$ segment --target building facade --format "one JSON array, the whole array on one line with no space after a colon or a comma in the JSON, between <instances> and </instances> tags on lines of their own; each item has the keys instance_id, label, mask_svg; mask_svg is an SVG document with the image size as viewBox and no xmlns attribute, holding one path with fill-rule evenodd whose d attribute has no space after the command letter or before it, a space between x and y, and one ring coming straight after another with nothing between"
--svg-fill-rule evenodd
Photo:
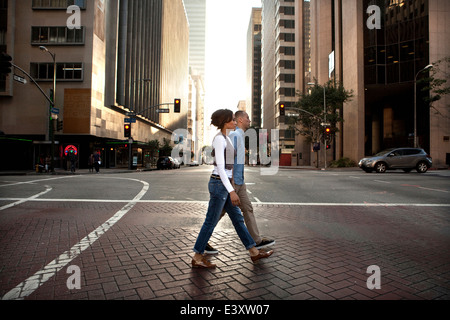
<instances>
[{"instance_id":1,"label":"building facade","mask_svg":"<svg viewBox=\"0 0 450 320\"><path fill-rule=\"evenodd\" d=\"M278 129L280 140L280 165L291 165L292 154L295 148L295 133L285 123L285 117L280 115L279 105L285 105L287 109L293 105L298 99L295 86L296 81L295 76L296 61L295 50L295 0L289 0L273 1L271 0L262 0L262 127L265 129Z\"/></svg>"},{"instance_id":2,"label":"building facade","mask_svg":"<svg viewBox=\"0 0 450 320\"><path fill-rule=\"evenodd\" d=\"M247 102L247 112L251 120L251 125L256 128L261 128L262 123L261 116L261 107L262 105L261 100L262 90L261 92L262 85L261 81L262 57L262 12L261 8L252 8L252 12L247 35L247 83L249 95Z\"/></svg>"},{"instance_id":3,"label":"building facade","mask_svg":"<svg viewBox=\"0 0 450 320\"><path fill-rule=\"evenodd\" d=\"M308 83L316 81L322 86L329 81L342 83L345 89L353 92L353 98L344 104L340 111L344 121L339 127L331 148L327 153L327 161L343 158L348 158L354 161L390 147L414 146L414 132L416 132L418 145L430 153L437 167L449 165L450 142L449 101L450 97L444 96L431 107L424 99L431 93L423 90L424 84L419 81L427 77L431 69L425 70L430 64L436 67L435 77L448 80L448 64L436 62L450 56L450 35L447 22L444 17L449 13L450 3L436 0L368 0L362 1L326 0L296 1L296 91L303 92L308 91ZM312 149L297 138L295 152L304 153ZM310 165L314 162L313 152L310 152Z\"/></svg>"},{"instance_id":4,"label":"building facade","mask_svg":"<svg viewBox=\"0 0 450 320\"><path fill-rule=\"evenodd\" d=\"M190 124L187 126L191 136L191 149L194 160L201 164L202 149L205 144L205 94L205 82L206 36L206 0L184 0L185 5L189 22L190 35L189 42L189 63L191 80L191 86L189 102L191 111Z\"/></svg>"},{"instance_id":5,"label":"building facade","mask_svg":"<svg viewBox=\"0 0 450 320\"><path fill-rule=\"evenodd\" d=\"M124 135L124 122L131 114L136 120L132 125L132 153L137 165L148 165L147 143L152 140L171 139L173 130L187 127L188 74L188 52L189 30L183 0L95 1L30 1L20 0L16 1L1 1L7 16L2 49L13 57L13 63L27 72L48 96L53 86L53 65L56 64L56 76L55 109L51 107L44 95L31 83L24 84L13 81L12 74L6 78L4 89L0 94L0 130L4 132L0 148L12 148L11 153L26 154L20 161L3 160L2 168L21 169L32 168L51 152L49 145L54 140L55 167L66 167L65 152L68 148L76 148L80 167L86 167L89 155L95 151L101 152L104 167L128 166L130 141ZM51 135L49 117L63 120L63 129ZM175 98L182 99L181 113L173 114L173 102ZM166 104L164 108L171 108L170 113L159 113L155 105ZM15 73L27 77L16 68ZM68 7L75 2L76 7Z\"/></svg>"}]
</instances>

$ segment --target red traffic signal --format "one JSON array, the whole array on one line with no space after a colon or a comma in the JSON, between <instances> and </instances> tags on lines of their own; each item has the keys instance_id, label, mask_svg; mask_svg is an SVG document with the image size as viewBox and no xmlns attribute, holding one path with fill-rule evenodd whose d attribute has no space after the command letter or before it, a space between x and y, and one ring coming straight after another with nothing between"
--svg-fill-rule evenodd
<instances>
[{"instance_id":1,"label":"red traffic signal","mask_svg":"<svg viewBox=\"0 0 450 320\"><path fill-rule=\"evenodd\" d=\"M174 99L174 113L180 113L181 111L181 99Z\"/></svg>"},{"instance_id":2,"label":"red traffic signal","mask_svg":"<svg viewBox=\"0 0 450 320\"><path fill-rule=\"evenodd\" d=\"M279 108L280 114L280 116L285 116L285 104L280 104Z\"/></svg>"},{"instance_id":3,"label":"red traffic signal","mask_svg":"<svg viewBox=\"0 0 450 320\"><path fill-rule=\"evenodd\" d=\"M131 137L131 125L129 124L124 124L124 136L127 137Z\"/></svg>"}]
</instances>

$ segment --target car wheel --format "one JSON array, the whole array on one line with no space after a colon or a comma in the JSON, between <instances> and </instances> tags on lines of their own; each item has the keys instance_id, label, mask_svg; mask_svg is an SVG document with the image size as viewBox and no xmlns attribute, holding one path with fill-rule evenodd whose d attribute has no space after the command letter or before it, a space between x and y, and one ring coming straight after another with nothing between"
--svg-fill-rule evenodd
<instances>
[{"instance_id":1,"label":"car wheel","mask_svg":"<svg viewBox=\"0 0 450 320\"><path fill-rule=\"evenodd\" d=\"M376 164L375 168L377 173L385 173L387 169L387 167L386 163L382 162L380 162Z\"/></svg>"},{"instance_id":2,"label":"car wheel","mask_svg":"<svg viewBox=\"0 0 450 320\"><path fill-rule=\"evenodd\" d=\"M416 171L419 173L426 173L428 169L428 165L424 162L422 161L417 164Z\"/></svg>"}]
</instances>

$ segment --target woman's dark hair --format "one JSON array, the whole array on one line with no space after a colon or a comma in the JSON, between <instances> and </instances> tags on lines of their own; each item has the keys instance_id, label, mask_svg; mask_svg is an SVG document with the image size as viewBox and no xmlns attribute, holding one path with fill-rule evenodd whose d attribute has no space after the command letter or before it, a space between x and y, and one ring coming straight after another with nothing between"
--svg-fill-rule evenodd
<instances>
[{"instance_id":1,"label":"woman's dark hair","mask_svg":"<svg viewBox=\"0 0 450 320\"><path fill-rule=\"evenodd\" d=\"M225 109L221 109L214 112L211 117L211 124L215 126L219 129L223 128L225 124L233 120L233 113L231 110Z\"/></svg>"}]
</instances>

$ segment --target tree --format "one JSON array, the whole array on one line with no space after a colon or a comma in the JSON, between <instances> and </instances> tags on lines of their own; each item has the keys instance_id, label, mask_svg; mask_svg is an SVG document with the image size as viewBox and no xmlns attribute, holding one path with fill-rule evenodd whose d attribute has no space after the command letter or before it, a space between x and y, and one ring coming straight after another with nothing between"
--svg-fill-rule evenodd
<instances>
[{"instance_id":1,"label":"tree","mask_svg":"<svg viewBox=\"0 0 450 320\"><path fill-rule=\"evenodd\" d=\"M317 81L310 91L299 95L301 99L292 107L297 113L293 116L288 117L287 122L290 126L290 128L295 130L297 134L305 136L308 142L312 143L321 141L323 137L323 123L326 116L326 122L330 124L333 136L338 131L337 124L343 122L342 113L343 104L348 101L353 97L353 91L348 91L340 84L334 85L333 81L329 81L325 86L318 85ZM324 94L325 96L326 107L324 107Z\"/></svg>"},{"instance_id":2,"label":"tree","mask_svg":"<svg viewBox=\"0 0 450 320\"><path fill-rule=\"evenodd\" d=\"M163 138L163 145L160 149L160 155L163 156L170 156L173 148L170 145L171 140L167 139L168 138Z\"/></svg>"},{"instance_id":3,"label":"tree","mask_svg":"<svg viewBox=\"0 0 450 320\"><path fill-rule=\"evenodd\" d=\"M149 147L151 156L155 156L156 151L158 151L160 147L160 143L159 140L155 139L148 142Z\"/></svg>"},{"instance_id":4,"label":"tree","mask_svg":"<svg viewBox=\"0 0 450 320\"><path fill-rule=\"evenodd\" d=\"M425 85L422 91L431 93L424 98L425 102L433 109L435 110L436 114L446 117L449 117L441 113L433 104L437 101L441 100L444 95L450 94L450 85L447 80L450 79L450 55L444 58L433 63L433 67L430 72L430 76L418 81L418 84L423 84ZM448 104L445 108L450 108Z\"/></svg>"}]
</instances>

